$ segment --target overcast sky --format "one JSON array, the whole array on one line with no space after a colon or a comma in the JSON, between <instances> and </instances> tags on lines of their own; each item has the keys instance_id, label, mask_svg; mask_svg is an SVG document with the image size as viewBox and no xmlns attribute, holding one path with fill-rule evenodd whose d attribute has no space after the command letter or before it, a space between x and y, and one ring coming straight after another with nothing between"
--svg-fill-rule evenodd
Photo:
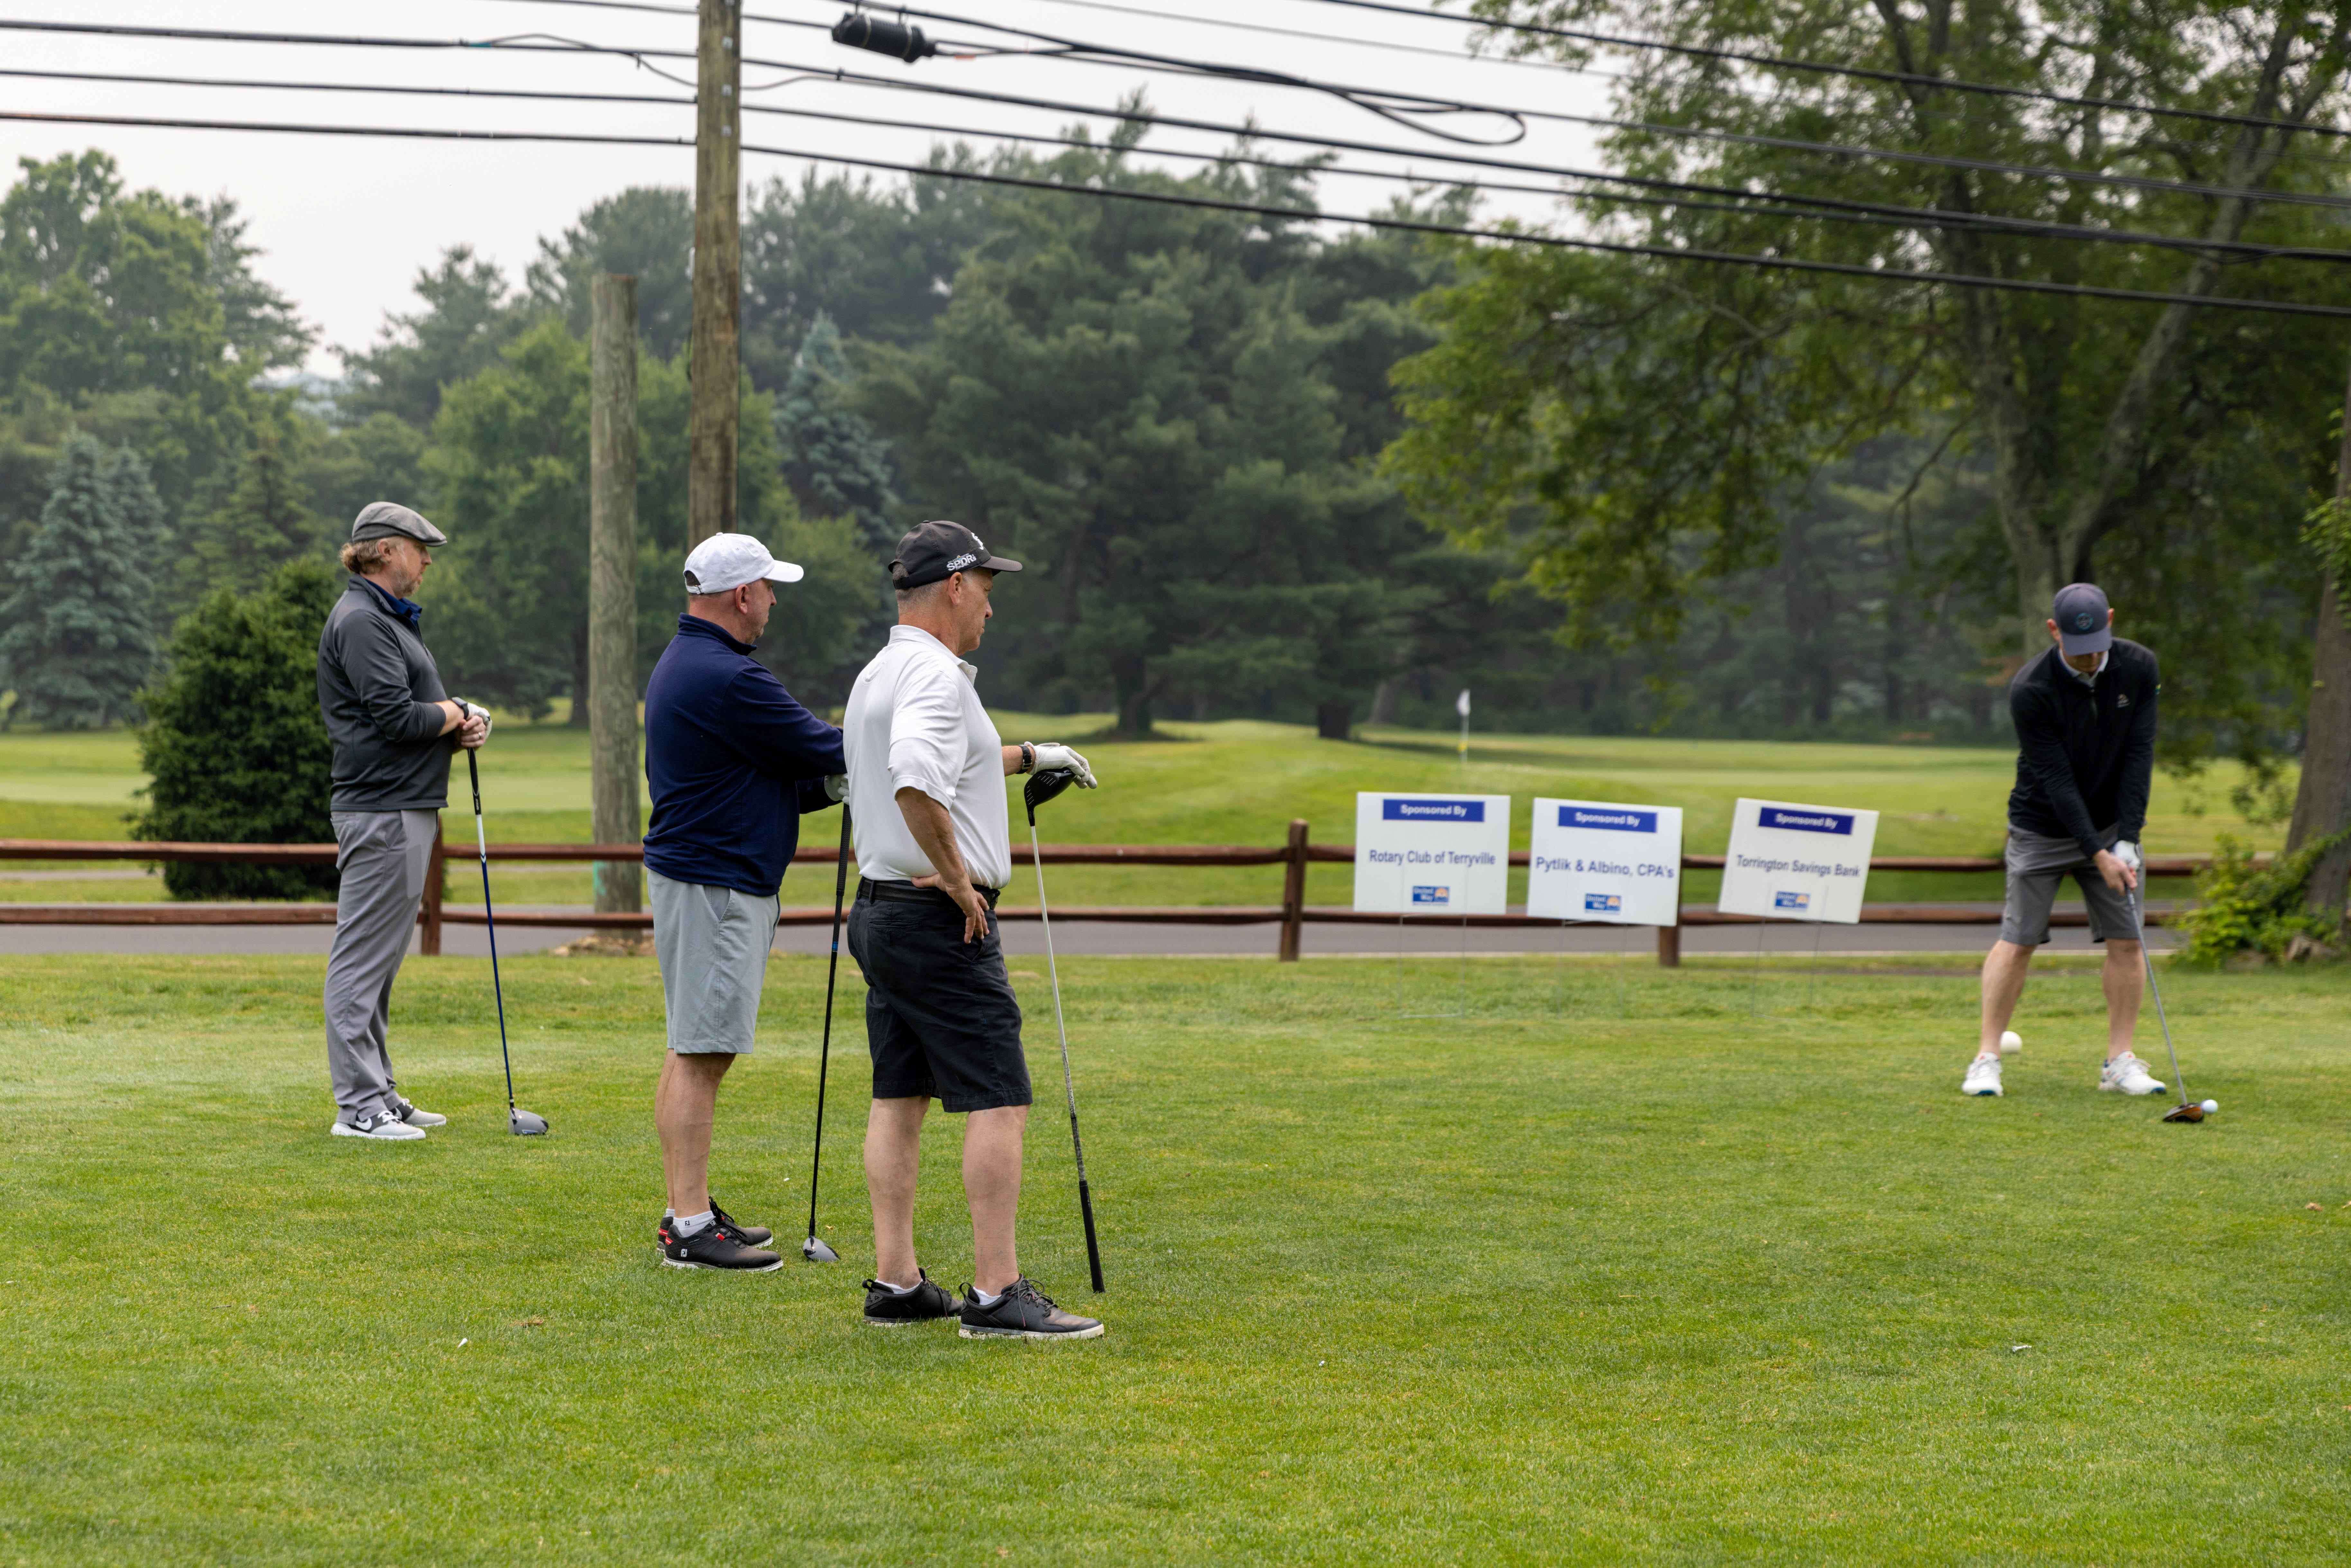
<instances>
[{"instance_id":1,"label":"overcast sky","mask_svg":"<svg viewBox=\"0 0 2351 1568\"><path fill-rule=\"evenodd\" d=\"M593 201L632 184L692 185L691 149L440 142L0 121L0 150L10 162L97 147L113 154L131 186L232 197L250 220L261 274L290 296L322 335L310 369L339 373L331 349L371 340L388 310L408 308L412 278L450 246L467 244L518 277L542 235L554 235ZM1144 8L1339 36L1330 43L1137 16L1059 0L933 0L938 9L1094 42L1452 99L1569 112L1604 113L1607 80L1592 75L1466 58L1469 28L1302 0L1130 0ZM1060 60L1011 57L902 63L835 46L822 30L753 20L746 23L746 102L1035 133L1056 133L1075 116L807 79L758 91L790 72L748 63L762 57L1102 106L1139 86L1162 112L1441 152L1447 144L1322 94ZM233 78L236 79L687 95L629 58L483 50L402 50L9 33L0 55L8 68ZM18 110L360 125L579 131L691 138L690 106L529 103L445 97L52 81L0 77L0 100ZM692 51L694 18L528 0L430 0L324 5L281 0L220 0L197 7L168 0L55 0L16 14L78 21L477 41L542 32L599 44ZM746 115L746 144L917 162L938 138L932 133L756 114ZM1495 155L1552 164L1595 162L1587 130L1535 123L1524 141ZM1402 187L1332 177L1322 188L1326 210L1370 211ZM750 12L829 26L845 6L810 0L750 0ZM810 160L747 154L746 187L778 174L796 181ZM1225 137L1158 130L1146 145L1213 152ZM1553 217L1548 196L1496 198L1489 213ZM1435 161L1347 155L1364 165L1438 173ZM1481 139L1508 135L1508 128L1483 117L1453 123ZM935 37L1008 41L966 27L925 22ZM1381 42L1461 51L1454 59L1384 49ZM691 79L692 61L657 62Z\"/></svg>"}]
</instances>

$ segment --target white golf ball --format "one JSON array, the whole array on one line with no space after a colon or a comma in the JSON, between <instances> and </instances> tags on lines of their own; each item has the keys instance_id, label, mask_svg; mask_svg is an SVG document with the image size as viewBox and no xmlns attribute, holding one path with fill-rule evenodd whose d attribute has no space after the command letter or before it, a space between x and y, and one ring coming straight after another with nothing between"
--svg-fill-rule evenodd
<instances>
[{"instance_id":1,"label":"white golf ball","mask_svg":"<svg viewBox=\"0 0 2351 1568\"><path fill-rule=\"evenodd\" d=\"M2206 1099L2200 1103L2200 1109L2207 1114L2217 1113L2219 1106L2217 1100Z\"/></svg>"},{"instance_id":2,"label":"white golf ball","mask_svg":"<svg viewBox=\"0 0 2351 1568\"><path fill-rule=\"evenodd\" d=\"M2000 1040L2000 1053L2004 1056L2015 1054L2021 1051L2022 1042L2019 1034L2012 1030L2003 1031Z\"/></svg>"}]
</instances>

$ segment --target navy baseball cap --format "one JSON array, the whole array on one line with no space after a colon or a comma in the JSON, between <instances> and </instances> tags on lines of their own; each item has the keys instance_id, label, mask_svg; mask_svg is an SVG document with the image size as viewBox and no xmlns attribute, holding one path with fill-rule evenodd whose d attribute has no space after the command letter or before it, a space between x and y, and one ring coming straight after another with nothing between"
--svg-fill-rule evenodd
<instances>
[{"instance_id":1,"label":"navy baseball cap","mask_svg":"<svg viewBox=\"0 0 2351 1568\"><path fill-rule=\"evenodd\" d=\"M2108 600L2101 589L2091 583L2072 583L2059 590L2054 598L2051 618L2057 627L2062 651L2067 657L2106 652L2113 643Z\"/></svg>"},{"instance_id":2,"label":"navy baseball cap","mask_svg":"<svg viewBox=\"0 0 2351 1568\"><path fill-rule=\"evenodd\" d=\"M973 531L958 523L942 519L923 522L902 538L890 568L893 586L902 591L942 580L956 572L969 569L1018 572L1023 569L1019 561L995 556Z\"/></svg>"}]
</instances>

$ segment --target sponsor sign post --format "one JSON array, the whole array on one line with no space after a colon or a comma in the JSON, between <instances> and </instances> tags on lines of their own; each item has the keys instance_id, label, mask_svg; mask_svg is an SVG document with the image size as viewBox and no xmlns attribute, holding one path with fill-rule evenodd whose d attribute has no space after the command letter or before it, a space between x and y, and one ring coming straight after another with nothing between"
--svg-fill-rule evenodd
<instances>
[{"instance_id":1,"label":"sponsor sign post","mask_svg":"<svg viewBox=\"0 0 2351 1568\"><path fill-rule=\"evenodd\" d=\"M1358 794L1353 907L1358 911L1400 915L1450 915L1506 913L1508 894L1510 796L1364 792Z\"/></svg>"},{"instance_id":2,"label":"sponsor sign post","mask_svg":"<svg viewBox=\"0 0 2351 1568\"><path fill-rule=\"evenodd\" d=\"M1682 814L1678 808L1537 798L1533 803L1527 914L1536 918L1666 926L1677 925Z\"/></svg>"},{"instance_id":3,"label":"sponsor sign post","mask_svg":"<svg viewBox=\"0 0 2351 1568\"><path fill-rule=\"evenodd\" d=\"M1813 806L1740 798L1736 802L1719 906L1722 912L1785 920L1852 924L1858 923L1878 814L1876 810Z\"/></svg>"}]
</instances>

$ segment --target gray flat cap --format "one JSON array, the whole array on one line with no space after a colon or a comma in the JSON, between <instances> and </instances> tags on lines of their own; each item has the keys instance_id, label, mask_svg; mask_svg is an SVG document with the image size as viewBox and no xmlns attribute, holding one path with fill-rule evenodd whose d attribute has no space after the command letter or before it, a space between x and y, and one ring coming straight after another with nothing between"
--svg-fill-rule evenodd
<instances>
[{"instance_id":1,"label":"gray flat cap","mask_svg":"<svg viewBox=\"0 0 2351 1568\"><path fill-rule=\"evenodd\" d=\"M414 510L394 503L378 501L362 507L355 519L350 533L350 542L397 536L411 538L429 547L445 546L449 541L444 534Z\"/></svg>"}]
</instances>

